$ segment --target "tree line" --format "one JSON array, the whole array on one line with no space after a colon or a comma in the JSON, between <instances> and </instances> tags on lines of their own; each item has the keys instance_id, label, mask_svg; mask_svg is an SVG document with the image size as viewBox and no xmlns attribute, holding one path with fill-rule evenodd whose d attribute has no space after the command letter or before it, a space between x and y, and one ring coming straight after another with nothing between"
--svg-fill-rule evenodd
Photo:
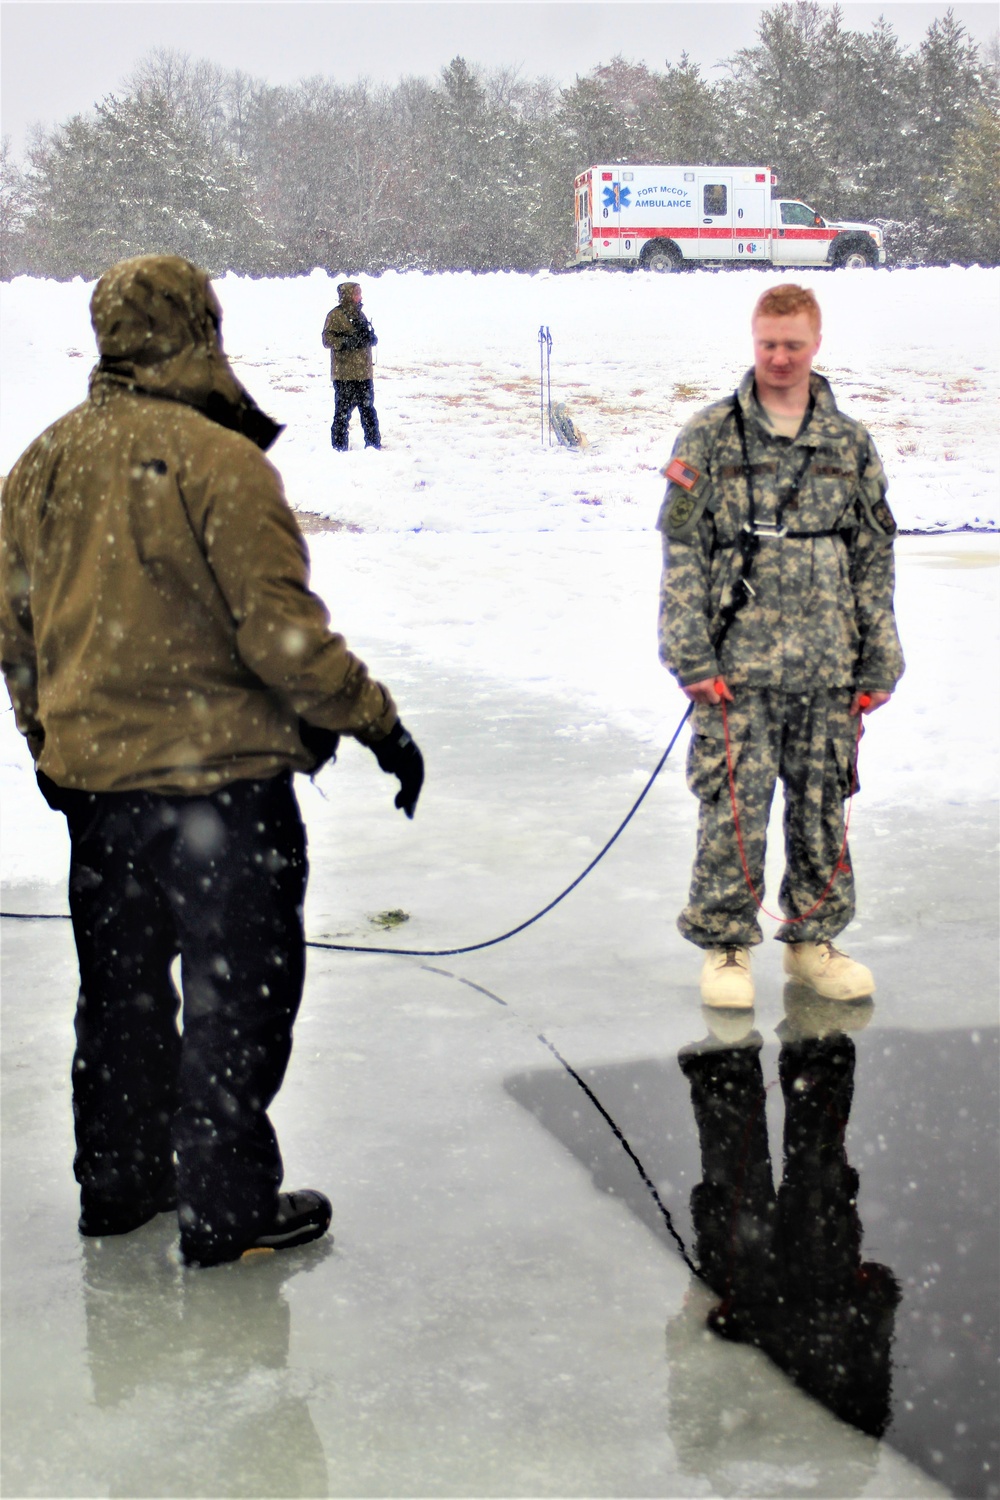
<instances>
[{"instance_id":1,"label":"tree line","mask_svg":"<svg viewBox=\"0 0 1000 1500\"><path fill-rule=\"evenodd\" d=\"M802 0L777 4L762 15L755 44L734 53L711 82L685 54L660 71L616 57L565 87L453 59L434 81L409 76L392 87L314 77L284 87L171 52L152 51L116 94L34 138L21 164L4 141L0 179L0 274L93 278L118 258L143 253L179 253L217 273L294 276L320 266L333 271L535 269L566 264L572 252L572 181L590 164L628 162L767 164L776 171L781 195L802 198L829 218L875 220L884 228L890 264L1000 263L1000 69L997 45L981 50L950 11L930 25L919 47L905 50L884 18L864 33L846 28L839 8Z\"/></svg>"}]
</instances>

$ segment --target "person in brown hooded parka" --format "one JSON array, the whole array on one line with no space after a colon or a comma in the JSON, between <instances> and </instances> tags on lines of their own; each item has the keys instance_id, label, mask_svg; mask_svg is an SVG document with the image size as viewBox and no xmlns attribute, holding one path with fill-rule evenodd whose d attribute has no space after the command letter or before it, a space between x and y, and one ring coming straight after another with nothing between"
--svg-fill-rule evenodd
<instances>
[{"instance_id":1,"label":"person in brown hooded parka","mask_svg":"<svg viewBox=\"0 0 1000 1500\"><path fill-rule=\"evenodd\" d=\"M276 471L262 453L281 431L238 383L221 348L219 304L205 273L177 256L147 256L114 265L97 283L90 308L100 353L86 400L36 439L14 466L5 486L0 531L0 664L46 800L67 816L71 843L70 904L81 974L73 1087L82 1234L123 1234L176 1204L185 1261L200 1266L233 1259L252 1247L284 1248L326 1233L331 1205L318 1191L279 1193L283 1164L267 1110L283 1079L304 976L305 836L290 777L319 768L346 733L372 749L382 769L400 779L396 803L412 818L423 777L422 759L386 690L328 626L326 607L309 589L308 554ZM177 954L182 963L183 1033L170 967Z\"/></svg>"},{"instance_id":2,"label":"person in brown hooded parka","mask_svg":"<svg viewBox=\"0 0 1000 1500\"><path fill-rule=\"evenodd\" d=\"M349 444L348 431L352 410L358 409L366 447L381 448L381 440L378 419L374 404L373 365L371 350L378 342L374 329L362 309L362 289L357 282L347 281L338 285L338 305L327 314L322 335L323 345L331 350L331 374L335 396L335 410L331 433L332 445L335 451L347 451Z\"/></svg>"}]
</instances>

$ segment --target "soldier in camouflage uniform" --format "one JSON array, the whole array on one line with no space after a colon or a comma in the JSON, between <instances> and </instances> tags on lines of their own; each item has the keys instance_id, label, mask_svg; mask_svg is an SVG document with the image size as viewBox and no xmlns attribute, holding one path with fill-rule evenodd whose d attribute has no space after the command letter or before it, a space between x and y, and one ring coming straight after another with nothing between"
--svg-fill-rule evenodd
<instances>
[{"instance_id":1,"label":"soldier in camouflage uniform","mask_svg":"<svg viewBox=\"0 0 1000 1500\"><path fill-rule=\"evenodd\" d=\"M678 920L681 933L707 952L700 985L705 1003L746 1008L754 1002L748 949L762 940L755 900L743 871L731 802L721 699L726 698L734 788L749 876L762 895L766 829L777 778L784 784L786 867L778 898L787 921L776 935L786 946L785 972L831 999L854 999L874 992L872 974L831 944L854 915L854 882L844 838L844 804L854 781L859 711L870 712L887 702L904 668L893 612L895 524L885 500L886 478L867 429L838 410L829 383L811 370L820 340L820 310L812 293L788 284L765 292L753 314L755 363L733 396L707 407L683 428L664 473L670 480L658 523L665 543L660 615L660 657L695 705L688 763L688 784L701 803L697 851L688 904ZM830 892L811 913L836 869Z\"/></svg>"}]
</instances>

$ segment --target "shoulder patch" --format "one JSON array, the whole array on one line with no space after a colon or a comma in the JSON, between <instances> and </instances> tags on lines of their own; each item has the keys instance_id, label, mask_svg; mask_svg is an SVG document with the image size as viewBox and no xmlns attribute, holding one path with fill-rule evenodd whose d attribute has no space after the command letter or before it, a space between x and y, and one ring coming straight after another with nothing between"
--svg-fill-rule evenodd
<instances>
[{"instance_id":1,"label":"shoulder patch","mask_svg":"<svg viewBox=\"0 0 1000 1500\"><path fill-rule=\"evenodd\" d=\"M693 515L697 503L693 495L682 492L674 497L667 510L666 518L667 526L671 532L675 532L686 525Z\"/></svg>"},{"instance_id":2,"label":"shoulder patch","mask_svg":"<svg viewBox=\"0 0 1000 1500\"><path fill-rule=\"evenodd\" d=\"M701 475L699 470L687 464L679 458L674 458L663 471L664 476L687 491L693 491Z\"/></svg>"},{"instance_id":3,"label":"shoulder patch","mask_svg":"<svg viewBox=\"0 0 1000 1500\"><path fill-rule=\"evenodd\" d=\"M858 489L855 496L858 518L862 527L866 526L877 535L889 538L895 537L897 525L885 498L888 485L885 473L871 437L865 432L865 444L860 456Z\"/></svg>"},{"instance_id":4,"label":"shoulder patch","mask_svg":"<svg viewBox=\"0 0 1000 1500\"><path fill-rule=\"evenodd\" d=\"M675 459L662 471L670 478L656 526L674 540L689 540L695 535L699 521L706 510L711 508L712 486L707 475L680 459Z\"/></svg>"},{"instance_id":5,"label":"shoulder patch","mask_svg":"<svg viewBox=\"0 0 1000 1500\"><path fill-rule=\"evenodd\" d=\"M691 541L697 534L699 523L706 512L714 513L718 504L714 475L721 429L734 410L733 398L729 397L704 409L686 423L676 440L670 460L659 470L668 482L665 496L657 518L656 527L669 538L679 541Z\"/></svg>"},{"instance_id":6,"label":"shoulder patch","mask_svg":"<svg viewBox=\"0 0 1000 1500\"><path fill-rule=\"evenodd\" d=\"M885 536L894 534L897 528L893 515L885 499L880 497L872 507L872 516Z\"/></svg>"}]
</instances>

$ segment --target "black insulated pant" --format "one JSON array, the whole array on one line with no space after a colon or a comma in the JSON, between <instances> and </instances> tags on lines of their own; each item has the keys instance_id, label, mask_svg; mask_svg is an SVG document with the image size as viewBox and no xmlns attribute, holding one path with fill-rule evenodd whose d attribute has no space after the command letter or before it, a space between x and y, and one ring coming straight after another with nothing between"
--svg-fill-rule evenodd
<instances>
[{"instance_id":1,"label":"black insulated pant","mask_svg":"<svg viewBox=\"0 0 1000 1500\"><path fill-rule=\"evenodd\" d=\"M269 780L235 782L208 796L168 796L146 792L94 795L51 788L68 819L71 840L70 903L81 976L73 1070L73 1101L77 1148L74 1166L85 1208L150 1202L170 1179L175 1151L181 1247L187 1258L208 1260L246 1247L273 1221L283 1169L278 1143L267 1112L285 1074L304 978L303 904L307 871L305 834L288 772ZM171 963L180 955L184 1031L177 1026L181 1003L171 976Z\"/></svg>"},{"instance_id":2,"label":"black insulated pant","mask_svg":"<svg viewBox=\"0 0 1000 1500\"><path fill-rule=\"evenodd\" d=\"M352 411L357 408L360 418L366 447L381 447L377 414L374 405L374 389L372 380L334 380L335 412L331 432L333 448L340 451L348 450L348 430Z\"/></svg>"}]
</instances>

